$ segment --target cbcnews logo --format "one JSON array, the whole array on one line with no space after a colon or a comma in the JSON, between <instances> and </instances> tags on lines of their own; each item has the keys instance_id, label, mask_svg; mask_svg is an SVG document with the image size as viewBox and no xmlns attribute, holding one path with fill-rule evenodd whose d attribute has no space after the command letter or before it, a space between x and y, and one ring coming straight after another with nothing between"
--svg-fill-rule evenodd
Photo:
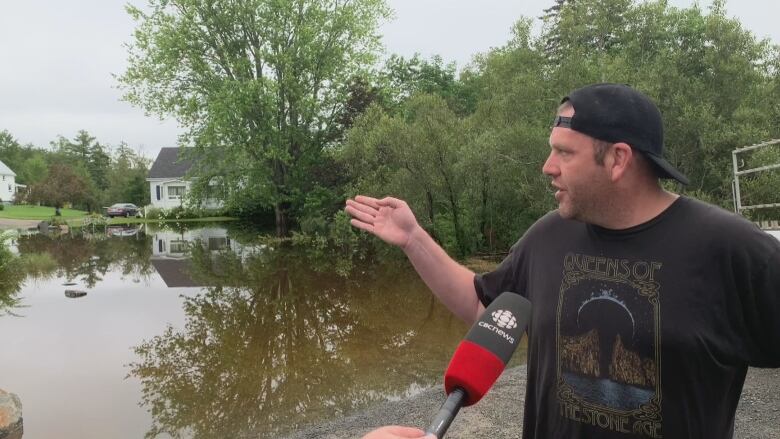
<instances>
[{"instance_id":1,"label":"cbcnews logo","mask_svg":"<svg viewBox=\"0 0 780 439\"><path fill-rule=\"evenodd\" d=\"M508 310L497 310L492 313L493 321L501 328L509 329L513 329L517 327L516 317Z\"/></svg>"},{"instance_id":2,"label":"cbcnews logo","mask_svg":"<svg viewBox=\"0 0 780 439\"><path fill-rule=\"evenodd\" d=\"M491 314L495 326L487 322L483 321L478 322L478 326L494 333L511 344L515 344L515 338L503 329L509 330L517 328L517 322L515 317L509 310L495 310Z\"/></svg>"}]
</instances>

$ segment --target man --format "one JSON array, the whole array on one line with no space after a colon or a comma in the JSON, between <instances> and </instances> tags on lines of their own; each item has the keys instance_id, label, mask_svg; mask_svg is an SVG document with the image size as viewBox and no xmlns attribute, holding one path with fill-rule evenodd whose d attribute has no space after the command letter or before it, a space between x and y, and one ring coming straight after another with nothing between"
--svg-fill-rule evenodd
<instances>
[{"instance_id":1,"label":"man","mask_svg":"<svg viewBox=\"0 0 780 439\"><path fill-rule=\"evenodd\" d=\"M663 130L660 112L649 98L626 85L598 84L577 89L562 101L550 137L551 152L542 169L556 190L557 209L534 223L495 271L478 276L455 262L419 227L406 203L389 197L381 200L359 196L347 202L346 211L353 216L352 224L402 248L427 285L454 313L472 323L493 299L506 290L526 296L534 306L529 332L528 375L524 416L524 438L732 438L735 412L748 366L780 367L780 243L743 218L710 205L663 190L658 178L671 178L687 185L687 179L663 158ZM381 429L370 433L372 439L423 436L403 436Z\"/></svg>"}]
</instances>

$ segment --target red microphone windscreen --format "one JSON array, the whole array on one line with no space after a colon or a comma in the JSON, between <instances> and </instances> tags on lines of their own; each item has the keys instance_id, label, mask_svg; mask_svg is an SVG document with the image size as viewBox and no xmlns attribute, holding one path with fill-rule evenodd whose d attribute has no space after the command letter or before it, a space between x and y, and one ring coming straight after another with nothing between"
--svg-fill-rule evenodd
<instances>
[{"instance_id":1,"label":"red microphone windscreen","mask_svg":"<svg viewBox=\"0 0 780 439\"><path fill-rule=\"evenodd\" d=\"M479 401L492 386L504 370L505 364L497 355L480 345L464 339L459 345L452 358L445 374L445 390L448 395L456 388L460 387L466 391L466 398L464 406L469 406Z\"/></svg>"}]
</instances>

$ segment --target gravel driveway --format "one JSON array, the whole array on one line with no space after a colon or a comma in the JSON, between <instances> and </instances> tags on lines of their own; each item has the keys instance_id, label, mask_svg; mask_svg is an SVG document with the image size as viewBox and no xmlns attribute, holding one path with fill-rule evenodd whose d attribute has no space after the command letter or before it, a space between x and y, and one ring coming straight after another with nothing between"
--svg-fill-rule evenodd
<instances>
[{"instance_id":1,"label":"gravel driveway","mask_svg":"<svg viewBox=\"0 0 780 439\"><path fill-rule=\"evenodd\" d=\"M525 387L526 366L520 366L506 371L485 398L474 406L462 409L447 433L446 439L516 439L521 437L522 403ZM443 388L437 387L425 390L415 397L402 401L388 402L351 416L302 430L286 437L285 439L335 439L358 438L378 426L392 424L409 425L425 428L444 400ZM736 417L735 439L780 439L780 369L749 369Z\"/></svg>"},{"instance_id":2,"label":"gravel driveway","mask_svg":"<svg viewBox=\"0 0 780 439\"><path fill-rule=\"evenodd\" d=\"M42 220L28 220L18 219L0 218L0 229L24 229L36 227L40 222Z\"/></svg>"}]
</instances>

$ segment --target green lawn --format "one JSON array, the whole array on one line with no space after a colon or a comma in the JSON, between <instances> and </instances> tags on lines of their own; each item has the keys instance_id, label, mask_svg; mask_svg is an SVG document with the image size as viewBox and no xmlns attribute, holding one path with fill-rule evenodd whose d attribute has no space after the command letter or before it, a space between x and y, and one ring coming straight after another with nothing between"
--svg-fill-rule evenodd
<instances>
[{"instance_id":1,"label":"green lawn","mask_svg":"<svg viewBox=\"0 0 780 439\"><path fill-rule=\"evenodd\" d=\"M52 207L24 205L6 205L4 210L0 210L0 218L35 220L50 220L54 215L55 209ZM207 222L232 220L235 218L223 217L214 217L180 220L153 220L142 218L107 218L103 217L105 221L109 224L147 223L170 222ZM80 226L82 223L82 219L88 216L87 212L73 209L61 209L61 218L68 221L71 226Z\"/></svg>"},{"instance_id":2,"label":"green lawn","mask_svg":"<svg viewBox=\"0 0 780 439\"><path fill-rule=\"evenodd\" d=\"M0 210L0 218L20 219L43 220L49 219L55 215L55 208L43 206L21 205L5 205L3 210ZM79 218L88 214L83 211L72 209L61 209L61 214L64 219L70 219Z\"/></svg>"}]
</instances>

